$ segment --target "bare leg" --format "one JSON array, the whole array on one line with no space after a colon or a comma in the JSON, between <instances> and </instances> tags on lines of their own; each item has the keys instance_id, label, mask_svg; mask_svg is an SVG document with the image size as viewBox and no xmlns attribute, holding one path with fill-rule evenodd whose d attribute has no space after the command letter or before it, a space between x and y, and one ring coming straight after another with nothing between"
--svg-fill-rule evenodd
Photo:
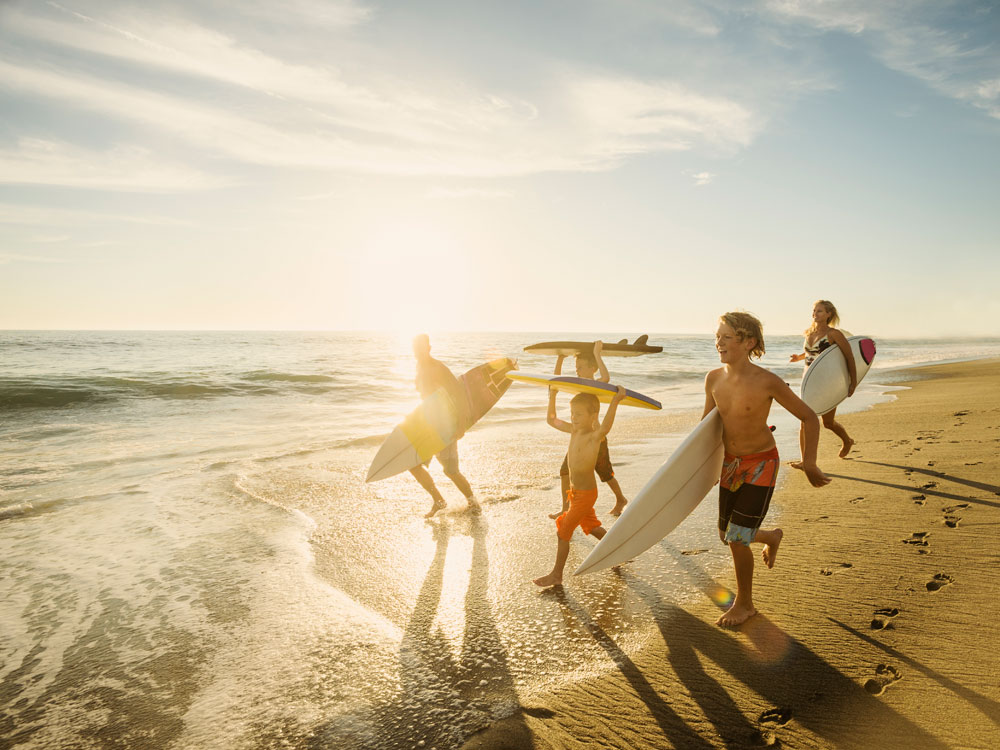
<instances>
[{"instance_id":1,"label":"bare leg","mask_svg":"<svg viewBox=\"0 0 1000 750\"><path fill-rule=\"evenodd\" d=\"M590 535L593 536L599 540L603 538L607 532L603 526L600 526L591 530Z\"/></svg>"},{"instance_id":2,"label":"bare leg","mask_svg":"<svg viewBox=\"0 0 1000 750\"><path fill-rule=\"evenodd\" d=\"M410 472L422 487L432 496L433 502L431 509L424 517L429 518L446 507L446 502L438 490L432 478L429 473L423 465L419 465L410 469Z\"/></svg>"},{"instance_id":3,"label":"bare leg","mask_svg":"<svg viewBox=\"0 0 1000 750\"><path fill-rule=\"evenodd\" d=\"M611 515L619 517L628 501L628 500L624 495L616 478L612 476L607 482L608 487L612 489L616 497L616 503L614 507L611 511Z\"/></svg>"},{"instance_id":4,"label":"bare leg","mask_svg":"<svg viewBox=\"0 0 1000 750\"><path fill-rule=\"evenodd\" d=\"M733 558L737 582L737 595L732 605L717 621L717 625L728 627L738 626L757 613L752 600L752 582L754 566L754 556L752 550L747 546L739 542L733 542L729 544Z\"/></svg>"},{"instance_id":5,"label":"bare leg","mask_svg":"<svg viewBox=\"0 0 1000 750\"><path fill-rule=\"evenodd\" d=\"M800 451L800 456L804 454L805 439L804 434L804 426L800 423L799 435ZM801 460L799 461L794 461L789 463L790 466L797 469L802 469L802 464Z\"/></svg>"},{"instance_id":6,"label":"bare leg","mask_svg":"<svg viewBox=\"0 0 1000 750\"><path fill-rule=\"evenodd\" d=\"M549 518L556 519L560 515L568 510L568 492L570 488L569 475L560 475L561 485L562 509L560 512L549 514Z\"/></svg>"},{"instance_id":7,"label":"bare leg","mask_svg":"<svg viewBox=\"0 0 1000 750\"><path fill-rule=\"evenodd\" d=\"M539 578L534 579L534 583L543 588L562 584L562 578L563 572L570 548L569 541L557 537L558 541L556 560L553 568L550 574Z\"/></svg>"},{"instance_id":8,"label":"bare leg","mask_svg":"<svg viewBox=\"0 0 1000 750\"><path fill-rule=\"evenodd\" d=\"M757 530L754 541L762 543L766 546L762 551L762 559L769 569L774 567L779 546L783 536L783 531L779 528L767 531L763 530Z\"/></svg>"},{"instance_id":9,"label":"bare leg","mask_svg":"<svg viewBox=\"0 0 1000 750\"><path fill-rule=\"evenodd\" d=\"M835 433L841 440L843 444L838 457L845 458L853 447L855 442L849 435L844 427L835 420L836 411L835 409L822 416L823 426Z\"/></svg>"},{"instance_id":10,"label":"bare leg","mask_svg":"<svg viewBox=\"0 0 1000 750\"><path fill-rule=\"evenodd\" d=\"M481 506L475 497L472 489L468 481L461 472L457 470L451 472L445 471L446 475L462 493L466 497L468 504L468 508L474 512L481 512Z\"/></svg>"}]
</instances>

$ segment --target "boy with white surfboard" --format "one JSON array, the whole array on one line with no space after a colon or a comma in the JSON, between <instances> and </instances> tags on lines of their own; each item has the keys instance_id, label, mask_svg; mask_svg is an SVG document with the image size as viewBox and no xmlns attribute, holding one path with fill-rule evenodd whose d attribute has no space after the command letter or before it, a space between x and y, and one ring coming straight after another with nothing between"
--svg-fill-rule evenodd
<instances>
[{"instance_id":1,"label":"boy with white surfboard","mask_svg":"<svg viewBox=\"0 0 1000 750\"><path fill-rule=\"evenodd\" d=\"M757 613L752 597L754 557L749 544L763 543L762 559L769 569L774 566L783 531L779 528L765 530L760 528L768 509L778 469L778 452L767 420L772 401L776 401L802 422L802 469L813 486L821 487L831 482L815 464L820 425L816 413L798 397L779 376L751 362L751 357L759 358L765 352L762 326L758 319L746 312L730 312L721 316L716 334L716 347L723 367L710 371L705 378L706 399L703 418L717 407L722 420L724 454L719 493L719 538L731 548L737 580L737 593L733 604L716 622L720 626L736 627Z\"/></svg>"}]
</instances>

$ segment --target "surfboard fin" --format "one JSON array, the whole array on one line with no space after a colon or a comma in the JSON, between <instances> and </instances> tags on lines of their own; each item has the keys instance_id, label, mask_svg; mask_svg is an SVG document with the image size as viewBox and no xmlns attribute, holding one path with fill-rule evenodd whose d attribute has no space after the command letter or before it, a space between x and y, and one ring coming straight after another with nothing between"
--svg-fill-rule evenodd
<instances>
[{"instance_id":1,"label":"surfboard fin","mask_svg":"<svg viewBox=\"0 0 1000 750\"><path fill-rule=\"evenodd\" d=\"M628 343L627 337L617 342L620 345L627 345Z\"/></svg>"},{"instance_id":2,"label":"surfboard fin","mask_svg":"<svg viewBox=\"0 0 1000 750\"><path fill-rule=\"evenodd\" d=\"M643 334L634 340L634 345L643 346L647 344L648 338L648 334Z\"/></svg>"}]
</instances>

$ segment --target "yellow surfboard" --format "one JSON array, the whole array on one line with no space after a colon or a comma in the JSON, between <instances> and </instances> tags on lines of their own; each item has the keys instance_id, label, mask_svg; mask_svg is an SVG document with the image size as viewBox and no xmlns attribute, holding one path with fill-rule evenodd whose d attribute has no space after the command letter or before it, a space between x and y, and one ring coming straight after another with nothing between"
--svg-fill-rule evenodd
<instances>
[{"instance_id":1,"label":"yellow surfboard","mask_svg":"<svg viewBox=\"0 0 1000 750\"><path fill-rule=\"evenodd\" d=\"M579 393L590 393L596 396L601 402L609 403L617 391L617 385L575 377L550 375L540 375L515 372L508 372L505 377L516 382L552 388L562 392ZM663 407L660 402L637 392L626 389L626 396L620 403L624 405L653 410L659 410Z\"/></svg>"}]
</instances>

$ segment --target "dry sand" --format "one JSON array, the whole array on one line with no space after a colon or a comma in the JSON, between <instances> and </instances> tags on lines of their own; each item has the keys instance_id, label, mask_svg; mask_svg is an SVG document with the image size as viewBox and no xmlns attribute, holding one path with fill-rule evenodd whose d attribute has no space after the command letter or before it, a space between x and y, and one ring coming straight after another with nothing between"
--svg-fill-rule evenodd
<instances>
[{"instance_id":1,"label":"dry sand","mask_svg":"<svg viewBox=\"0 0 1000 750\"><path fill-rule=\"evenodd\" d=\"M465 748L731 748L770 745L792 748L993 748L1000 742L1000 644L997 605L1000 583L1000 360L918 367L896 401L841 418L858 445L847 461L836 458L840 442L827 430L821 437L819 465L835 480L826 489L811 489L802 474L792 471L781 489L785 536L776 567L770 571L757 561L754 598L760 613L736 631L714 626L720 610L710 594L736 586L732 572L714 582L705 576L703 604L681 608L664 600L626 567L621 575L647 604L663 638L630 659L574 599L572 582L556 596L574 611L608 655L612 670L602 677L561 686L550 693L522 700L522 711L467 740Z\"/></svg>"}]
</instances>

